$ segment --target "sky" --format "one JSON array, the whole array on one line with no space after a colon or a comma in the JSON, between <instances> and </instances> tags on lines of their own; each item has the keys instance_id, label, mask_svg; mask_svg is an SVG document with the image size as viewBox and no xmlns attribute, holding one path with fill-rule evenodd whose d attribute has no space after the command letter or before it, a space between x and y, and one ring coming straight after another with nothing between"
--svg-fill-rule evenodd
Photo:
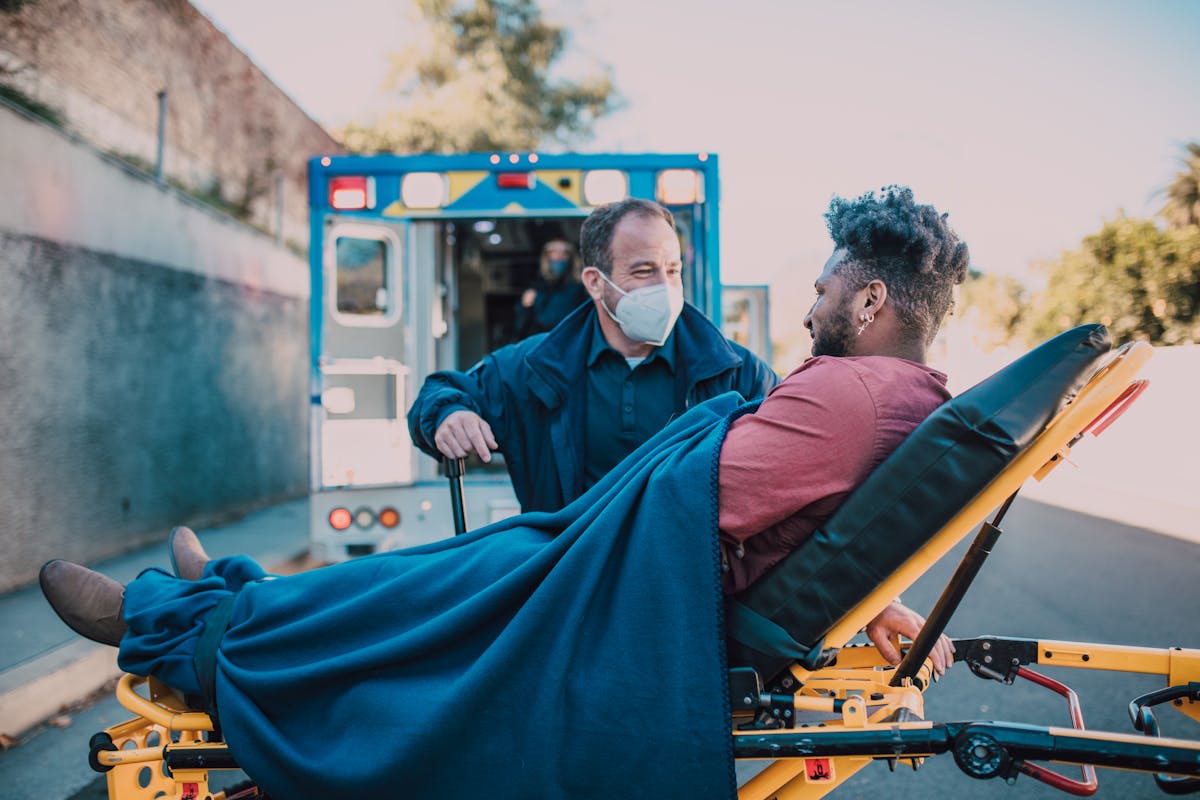
<instances>
[{"instance_id":1,"label":"sky","mask_svg":"<svg viewBox=\"0 0 1200 800\"><path fill-rule=\"evenodd\" d=\"M590 152L710 152L720 156L723 280L772 284L774 322L791 307L781 299L800 292L800 317L811 299L811 285L831 249L822 214L834 194L849 197L893 183L911 185L918 200L950 213L950 222L969 245L974 268L1039 283L1032 265L1079 246L1081 239L1118 215L1151 216L1163 205L1160 193L1179 169L1185 141L1200 140L1200 6L1196 0L1032 0L931 2L760 0L542 0L547 16L573 33L560 73L567 77L608 68L623 99L623 109L600 121L594 139L575 148ZM311 116L328 128L369 117L389 102L380 89L388 70L388 57L411 40L406 0L193 0L195 4Z\"/></svg>"}]
</instances>

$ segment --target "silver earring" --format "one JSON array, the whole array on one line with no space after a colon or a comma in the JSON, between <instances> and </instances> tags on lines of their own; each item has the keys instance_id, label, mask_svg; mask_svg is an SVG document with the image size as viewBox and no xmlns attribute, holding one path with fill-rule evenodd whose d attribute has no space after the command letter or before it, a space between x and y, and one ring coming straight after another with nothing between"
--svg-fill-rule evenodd
<instances>
[{"instance_id":1,"label":"silver earring","mask_svg":"<svg viewBox=\"0 0 1200 800\"><path fill-rule=\"evenodd\" d=\"M874 318L873 314L866 312L860 313L861 324L857 331L857 335L861 335L865 330L869 324L873 322Z\"/></svg>"}]
</instances>

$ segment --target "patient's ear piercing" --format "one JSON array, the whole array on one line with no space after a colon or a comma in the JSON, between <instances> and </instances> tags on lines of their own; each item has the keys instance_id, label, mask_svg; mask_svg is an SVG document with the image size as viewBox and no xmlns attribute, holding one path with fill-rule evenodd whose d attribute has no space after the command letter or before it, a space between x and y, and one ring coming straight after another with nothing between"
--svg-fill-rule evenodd
<instances>
[{"instance_id":1,"label":"patient's ear piercing","mask_svg":"<svg viewBox=\"0 0 1200 800\"><path fill-rule=\"evenodd\" d=\"M870 323L872 323L874 319L874 315L869 312L861 312L859 316L861 324L857 331L857 335L861 335Z\"/></svg>"}]
</instances>

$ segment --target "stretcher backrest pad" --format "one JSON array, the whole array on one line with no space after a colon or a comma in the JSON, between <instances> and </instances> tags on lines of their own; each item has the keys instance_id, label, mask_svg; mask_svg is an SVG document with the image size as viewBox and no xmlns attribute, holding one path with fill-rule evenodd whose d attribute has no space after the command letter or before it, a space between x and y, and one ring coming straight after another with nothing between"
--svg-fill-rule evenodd
<instances>
[{"instance_id":1,"label":"stretcher backrest pad","mask_svg":"<svg viewBox=\"0 0 1200 800\"><path fill-rule=\"evenodd\" d=\"M1112 346L1106 327L1087 324L1058 335L939 408L903 442L811 537L755 584L729 602L727 621L729 667L753 666L765 677L773 676L794 660L814 667L829 629L976 497L1035 439L1051 419L1083 386Z\"/></svg>"}]
</instances>

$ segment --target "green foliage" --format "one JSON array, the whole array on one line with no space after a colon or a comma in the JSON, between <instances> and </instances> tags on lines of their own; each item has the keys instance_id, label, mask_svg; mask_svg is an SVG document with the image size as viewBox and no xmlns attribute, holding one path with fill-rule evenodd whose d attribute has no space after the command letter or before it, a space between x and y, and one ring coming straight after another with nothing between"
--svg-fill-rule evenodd
<instances>
[{"instance_id":1,"label":"green foliage","mask_svg":"<svg viewBox=\"0 0 1200 800\"><path fill-rule=\"evenodd\" d=\"M1165 191L1167 201L1160 213L1170 227L1179 228L1200 224L1200 142L1190 142L1185 147L1186 154L1181 158L1181 169Z\"/></svg>"},{"instance_id":2,"label":"green foliage","mask_svg":"<svg viewBox=\"0 0 1200 800\"><path fill-rule=\"evenodd\" d=\"M164 178L165 183L194 199L265 233L270 232L253 222L248 200L244 198L235 203L227 200L219 177L215 177L203 187L190 186L167 174ZM129 166L153 178L156 172L155 164L136 154L116 151L106 151L112 156Z\"/></svg>"},{"instance_id":3,"label":"green foliage","mask_svg":"<svg viewBox=\"0 0 1200 800\"><path fill-rule=\"evenodd\" d=\"M20 90L0 82L0 98L42 119L60 129L64 127L64 120L62 114L56 109L38 100L27 95Z\"/></svg>"},{"instance_id":4,"label":"green foliage","mask_svg":"<svg viewBox=\"0 0 1200 800\"><path fill-rule=\"evenodd\" d=\"M546 139L565 144L590 135L594 121L614 108L614 88L608 75L595 75L579 81L553 80L549 72L566 47L567 31L544 20L536 0L415 0L424 33L419 44L393 57L393 71L385 87L398 93L400 106L368 123L352 123L337 134L352 152L453 152L537 149Z\"/></svg>"},{"instance_id":5,"label":"green foliage","mask_svg":"<svg viewBox=\"0 0 1200 800\"><path fill-rule=\"evenodd\" d=\"M1058 260L1042 266L1048 273L1047 288L1034 299L1026 330L1026 340L1031 344L1045 339L1069 327L1085 322L1101 322L1109 327L1116 341L1138 339L1168 345L1200 341L1200 225L1162 230L1151 221L1121 217L1106 223L1099 232L1085 238L1080 249L1064 253Z\"/></svg>"},{"instance_id":6,"label":"green foliage","mask_svg":"<svg viewBox=\"0 0 1200 800\"><path fill-rule=\"evenodd\" d=\"M967 278L959 288L950 323L955 326L964 325L969 326L980 345L987 351L1006 344L1019 336L1025 308L1028 302L1027 292L1023 284L1013 276L982 273L971 269Z\"/></svg>"},{"instance_id":7,"label":"green foliage","mask_svg":"<svg viewBox=\"0 0 1200 800\"><path fill-rule=\"evenodd\" d=\"M21 10L23 7L37 1L35 0L0 0L0 12L7 13L15 13Z\"/></svg>"},{"instance_id":8,"label":"green foliage","mask_svg":"<svg viewBox=\"0 0 1200 800\"><path fill-rule=\"evenodd\" d=\"M971 273L961 289L952 325L966 325L985 348L1005 343L1019 337L1032 346L1070 327L1087 322L1101 322L1109 327L1116 341L1142 339L1161 346L1200 342L1200 142L1187 143L1179 172L1164 192L1168 200L1160 213L1168 226L1164 229L1151 220L1120 217L1104 224L1100 231L1085 238L1078 249L1063 253L1057 260L1040 265L1047 278L1045 288L1028 299L1022 285L1011 278Z\"/></svg>"}]
</instances>

